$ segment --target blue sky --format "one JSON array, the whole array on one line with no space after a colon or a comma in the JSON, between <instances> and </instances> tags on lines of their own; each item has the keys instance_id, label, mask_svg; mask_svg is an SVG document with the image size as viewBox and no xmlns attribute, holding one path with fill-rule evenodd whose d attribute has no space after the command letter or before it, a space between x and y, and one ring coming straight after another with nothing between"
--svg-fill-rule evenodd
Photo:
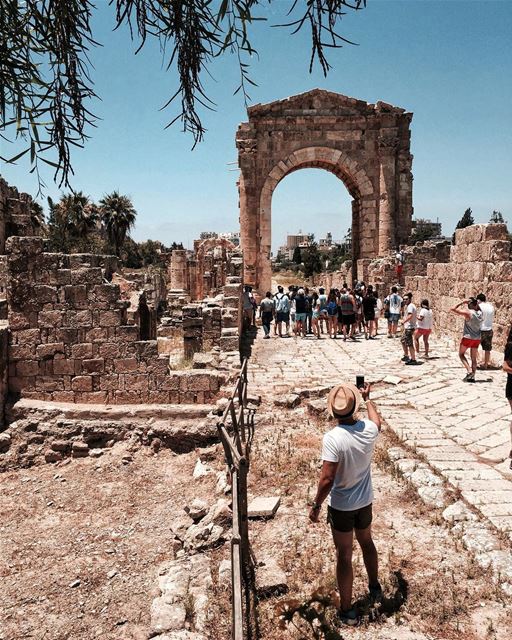
<instances>
[{"instance_id":1,"label":"blue sky","mask_svg":"<svg viewBox=\"0 0 512 640\"><path fill-rule=\"evenodd\" d=\"M485 222L496 208L512 223L512 129L510 120L512 101L512 3L508 0L466 1L448 0L368 0L367 9L346 15L341 28L343 34L359 44L329 53L333 69L326 79L317 68L309 75L309 41L306 33L291 37L285 30L268 28L290 2L277 0L272 15L264 2L260 14L269 16L269 22L255 24L253 43L260 53L252 62L252 77L259 85L251 89L251 103L272 101L319 87L373 102L381 99L414 112L412 135L415 216L442 220L445 233L450 233L466 208L471 205L477 221ZM207 139L192 151L192 139L177 126L163 131L174 112L158 110L175 88L173 75L164 71L157 45L134 56L127 31L112 32L113 10L105 0L96 0L95 35L104 46L92 52L97 93L103 98L91 107L101 119L85 149L74 153L75 185L96 200L115 188L131 196L138 213L135 239L157 238L164 242L181 241L190 246L201 230L238 230L237 172L232 170L237 157L234 140L236 128L247 117L241 96L232 94L239 81L234 57L228 56L211 67L214 80L206 80L207 90L218 106L216 112L203 112ZM308 231L321 238L330 229L338 240L350 225L350 199L344 185L334 176L322 170L303 170L286 177L275 191L273 202L273 246L283 243L285 232ZM37 190L35 180L22 160L18 166L2 165L1 172L8 182L31 194ZM59 196L48 170L46 195Z\"/></svg>"}]
</instances>

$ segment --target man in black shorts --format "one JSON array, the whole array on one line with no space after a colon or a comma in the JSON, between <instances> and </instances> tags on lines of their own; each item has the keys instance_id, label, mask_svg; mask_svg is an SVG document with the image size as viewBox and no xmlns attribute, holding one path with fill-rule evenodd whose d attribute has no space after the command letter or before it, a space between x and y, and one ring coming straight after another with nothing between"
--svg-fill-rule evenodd
<instances>
[{"instance_id":1,"label":"man in black shorts","mask_svg":"<svg viewBox=\"0 0 512 640\"><path fill-rule=\"evenodd\" d=\"M322 454L323 464L315 499L308 516L313 523L318 522L322 503L328 497L328 517L337 553L337 580L340 596L340 619L346 625L356 625L359 621L358 613L352 606L352 590L353 582L352 553L354 532L362 551L369 582L369 595L374 601L382 597L382 589L378 580L378 556L371 534L373 492L371 477L371 462L375 441L380 431L381 421L375 406L370 399L370 385L366 384L360 391L353 384L345 383L334 387L329 394L327 401L328 412L337 420L337 426L324 435ZM357 414L362 397L366 402L368 418L360 420Z\"/></svg>"}]
</instances>

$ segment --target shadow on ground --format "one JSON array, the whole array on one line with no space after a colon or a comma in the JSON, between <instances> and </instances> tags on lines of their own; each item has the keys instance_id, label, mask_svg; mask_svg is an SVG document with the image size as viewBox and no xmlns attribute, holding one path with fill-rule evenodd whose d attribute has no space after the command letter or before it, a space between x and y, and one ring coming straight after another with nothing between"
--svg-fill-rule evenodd
<instances>
[{"instance_id":1,"label":"shadow on ground","mask_svg":"<svg viewBox=\"0 0 512 640\"><path fill-rule=\"evenodd\" d=\"M338 598L336 592L322 588L312 593L310 598L304 601L294 600L283 600L276 605L276 613L279 618L279 627L284 630L290 626L294 627L307 637L317 640L344 640L344 633L347 628L340 623L337 614ZM401 571L395 571L390 577L392 592L384 596L380 602L371 602L368 596L361 598L354 603L354 607L357 611L362 625L377 623L382 616L389 617L399 611L407 600L408 594L408 583Z\"/></svg>"}]
</instances>

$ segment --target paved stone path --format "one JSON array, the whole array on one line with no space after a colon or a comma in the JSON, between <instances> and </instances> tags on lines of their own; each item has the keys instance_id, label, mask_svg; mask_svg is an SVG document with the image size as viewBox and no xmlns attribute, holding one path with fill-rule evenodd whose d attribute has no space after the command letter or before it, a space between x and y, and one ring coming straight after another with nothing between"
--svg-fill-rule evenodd
<instances>
[{"instance_id":1,"label":"paved stone path","mask_svg":"<svg viewBox=\"0 0 512 640\"><path fill-rule=\"evenodd\" d=\"M416 367L405 366L400 359L403 354L399 339L388 339L384 334L369 342L359 338L357 342L330 339L324 336L322 340L288 338L264 340L259 330L249 367L250 391L258 393L269 403L281 394L318 385L330 385L342 380L355 381L356 374L364 374L367 381L375 383L372 396L388 426L407 446L411 447L452 486L460 490L462 497L495 527L512 539L512 474L508 468L510 409L504 394L506 375L501 371L478 371L476 385L462 382L465 373L454 350L447 341L432 339L431 359ZM385 381L387 376L400 377L398 385Z\"/></svg>"}]
</instances>

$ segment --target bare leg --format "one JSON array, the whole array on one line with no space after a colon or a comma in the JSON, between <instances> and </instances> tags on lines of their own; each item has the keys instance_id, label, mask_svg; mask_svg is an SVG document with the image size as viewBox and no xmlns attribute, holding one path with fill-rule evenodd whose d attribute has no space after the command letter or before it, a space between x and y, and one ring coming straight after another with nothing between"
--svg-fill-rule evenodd
<instances>
[{"instance_id":1,"label":"bare leg","mask_svg":"<svg viewBox=\"0 0 512 640\"><path fill-rule=\"evenodd\" d=\"M428 359L429 355L429 336L424 334L423 339L425 351L425 355Z\"/></svg>"},{"instance_id":2,"label":"bare leg","mask_svg":"<svg viewBox=\"0 0 512 640\"><path fill-rule=\"evenodd\" d=\"M471 358L471 371L474 375L476 371L477 367L478 357L478 348L471 348L470 352Z\"/></svg>"},{"instance_id":3,"label":"bare leg","mask_svg":"<svg viewBox=\"0 0 512 640\"><path fill-rule=\"evenodd\" d=\"M484 354L484 368L487 369L489 368L490 358L491 352L489 351L485 351Z\"/></svg>"},{"instance_id":4,"label":"bare leg","mask_svg":"<svg viewBox=\"0 0 512 640\"><path fill-rule=\"evenodd\" d=\"M466 355L467 347L466 347L462 345L459 348L459 357L463 365L469 374L470 372L471 374L471 368L468 362Z\"/></svg>"},{"instance_id":5,"label":"bare leg","mask_svg":"<svg viewBox=\"0 0 512 640\"><path fill-rule=\"evenodd\" d=\"M419 335L417 330L416 332L415 330L413 340L414 338L414 345L417 353L419 353Z\"/></svg>"},{"instance_id":6,"label":"bare leg","mask_svg":"<svg viewBox=\"0 0 512 640\"><path fill-rule=\"evenodd\" d=\"M371 535L371 525L364 529L355 529L355 536L361 548L364 562L368 576L369 584L375 586L378 582L378 554Z\"/></svg>"},{"instance_id":7,"label":"bare leg","mask_svg":"<svg viewBox=\"0 0 512 640\"><path fill-rule=\"evenodd\" d=\"M337 565L336 570L338 587L340 596L340 607L343 612L351 608L353 579L352 556L353 536L353 532L340 532L332 530L337 553Z\"/></svg>"}]
</instances>

